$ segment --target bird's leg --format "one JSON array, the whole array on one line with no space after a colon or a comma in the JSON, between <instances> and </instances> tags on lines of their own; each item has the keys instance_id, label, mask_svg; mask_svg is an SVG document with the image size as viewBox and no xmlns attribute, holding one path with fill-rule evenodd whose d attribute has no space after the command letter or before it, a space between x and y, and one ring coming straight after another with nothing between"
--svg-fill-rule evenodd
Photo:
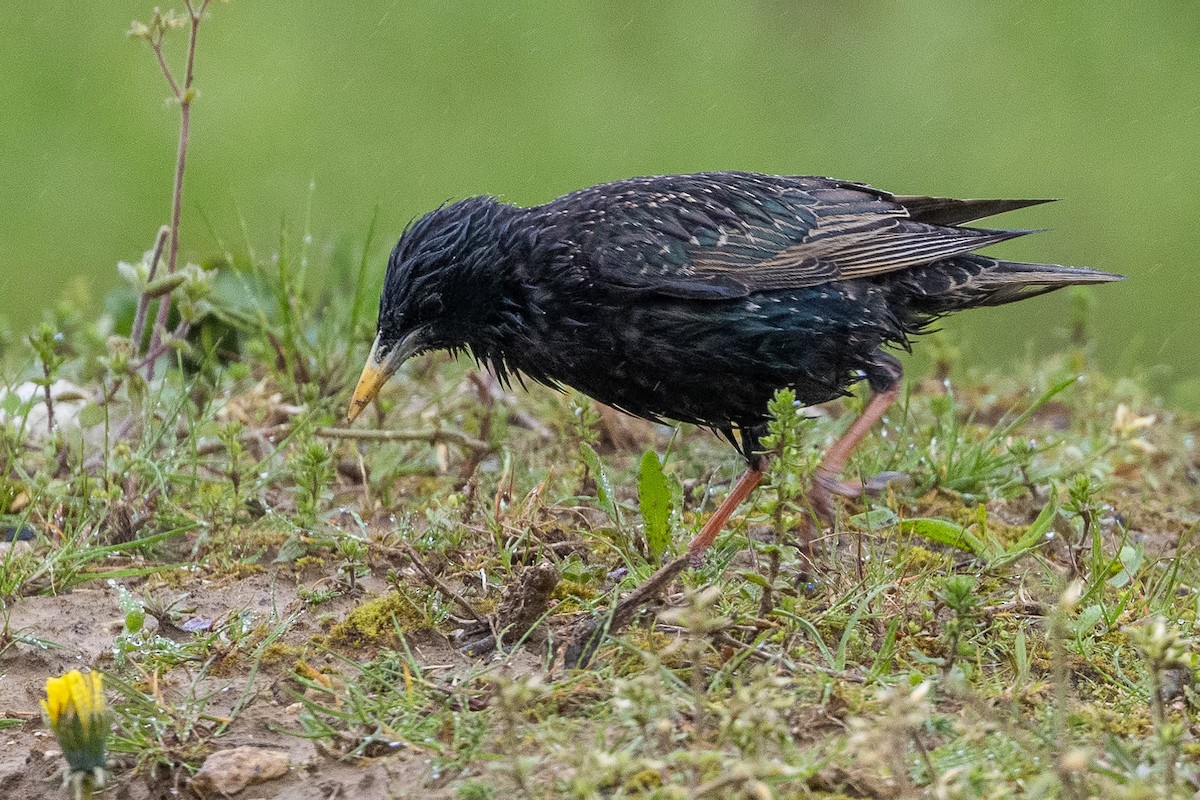
<instances>
[{"instance_id":1,"label":"bird's leg","mask_svg":"<svg viewBox=\"0 0 1200 800\"><path fill-rule=\"evenodd\" d=\"M758 431L748 428L742 430L742 442L740 448L750 462L750 466L690 544L686 552L663 565L648 579L615 604L606 618L590 619L581 624L565 649L563 663L568 668L581 668L588 665L605 636L617 632L630 622L641 607L659 594L687 567L698 567L704 554L736 510L762 479L764 472L763 458L758 452Z\"/></svg>"},{"instance_id":2,"label":"bird's leg","mask_svg":"<svg viewBox=\"0 0 1200 800\"><path fill-rule=\"evenodd\" d=\"M623 628L643 605L655 597L688 566L696 566L735 511L764 477L765 458L758 452L758 439L762 431L744 427L741 449L751 465L689 545L687 552L660 567L652 576L617 603L606 618L586 620L577 630L565 649L563 664L568 668L582 668L588 665L605 637ZM860 496L865 488L861 485L841 481L840 476L852 452L899 396L902 369L898 361L890 356L879 353L867 376L874 393L861 414L827 452L821 466L816 471L808 498L811 506L823 522L833 522L834 510L831 495ZM865 489L872 492L881 477L885 486L890 476L884 475L866 482Z\"/></svg>"},{"instance_id":3,"label":"bird's leg","mask_svg":"<svg viewBox=\"0 0 1200 800\"><path fill-rule=\"evenodd\" d=\"M835 516L832 495L858 497L865 492L880 491L889 481L901 476L889 472L868 480L865 484L839 480L852 453L900 394L902 369L898 361L890 356L881 354L880 364L867 372L873 394L863 411L826 453L821 465L815 472L808 498L811 508L822 524L831 525Z\"/></svg>"},{"instance_id":4,"label":"bird's leg","mask_svg":"<svg viewBox=\"0 0 1200 800\"><path fill-rule=\"evenodd\" d=\"M693 566L697 566L702 561L704 553L713 542L738 507L759 483L763 476L763 464L760 462L748 468L739 479L734 487L714 513L706 522L699 533L688 545L688 561Z\"/></svg>"}]
</instances>

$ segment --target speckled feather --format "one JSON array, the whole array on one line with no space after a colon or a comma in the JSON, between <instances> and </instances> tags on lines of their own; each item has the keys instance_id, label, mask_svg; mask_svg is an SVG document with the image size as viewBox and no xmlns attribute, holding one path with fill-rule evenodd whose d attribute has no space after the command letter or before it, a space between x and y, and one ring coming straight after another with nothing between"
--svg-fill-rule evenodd
<instances>
[{"instance_id":1,"label":"speckled feather","mask_svg":"<svg viewBox=\"0 0 1200 800\"><path fill-rule=\"evenodd\" d=\"M1028 232L963 227L966 222L1045 201L966 200L894 195L863 185L827 179L721 172L631 179L583 189L537 207L522 209L482 196L436 209L409 227L392 253L379 315L381 347L419 330L421 350L465 348L505 379L521 374L553 386L569 386L639 417L691 422L724 432L751 429L765 420L767 402L777 388L790 385L806 405L832 400L864 376L881 389L896 373L884 346L908 347L908 338L942 315L970 307L1007 303L1065 286L1118 280L1120 276L1091 270L1002 261L972 251Z\"/></svg>"}]
</instances>

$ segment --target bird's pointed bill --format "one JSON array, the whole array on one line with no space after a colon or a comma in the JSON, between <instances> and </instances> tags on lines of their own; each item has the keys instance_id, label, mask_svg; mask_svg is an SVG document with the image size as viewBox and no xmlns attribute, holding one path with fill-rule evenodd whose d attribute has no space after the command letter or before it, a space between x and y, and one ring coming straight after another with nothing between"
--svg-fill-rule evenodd
<instances>
[{"instance_id":1,"label":"bird's pointed bill","mask_svg":"<svg viewBox=\"0 0 1200 800\"><path fill-rule=\"evenodd\" d=\"M354 391L347 414L347 422L352 423L377 396L382 388L403 362L414 351L407 340L393 346L381 346L378 336L373 345L359 380Z\"/></svg>"}]
</instances>

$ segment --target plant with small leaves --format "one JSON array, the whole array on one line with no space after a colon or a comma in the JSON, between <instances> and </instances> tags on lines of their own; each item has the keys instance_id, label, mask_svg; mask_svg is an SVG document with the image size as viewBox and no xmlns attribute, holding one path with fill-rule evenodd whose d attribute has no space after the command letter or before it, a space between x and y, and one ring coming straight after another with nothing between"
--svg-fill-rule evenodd
<instances>
[{"instance_id":1,"label":"plant with small leaves","mask_svg":"<svg viewBox=\"0 0 1200 800\"><path fill-rule=\"evenodd\" d=\"M134 21L128 32L129 37L144 40L150 47L175 101L180 107L180 122L177 154L174 175L170 223L160 230L144 275L134 276L145 285L139 297L131 339L135 353L140 352L142 336L149 306L156 297L160 298L148 350L143 360L147 380L153 380L155 362L168 348L166 327L176 275L184 182L189 144L191 107L197 95L194 83L194 68L199 28L212 0L184 0L186 13L154 9L148 22ZM164 43L169 31L187 28L189 33L184 67L181 78L169 67L164 51ZM184 340L191 322L183 317L169 339L176 341ZM164 249L166 253L166 276L159 278L158 269Z\"/></svg>"},{"instance_id":2,"label":"plant with small leaves","mask_svg":"<svg viewBox=\"0 0 1200 800\"><path fill-rule=\"evenodd\" d=\"M947 655L944 665L948 674L953 670L960 656L971 655L963 639L975 632L977 625L977 616L980 601L977 596L978 580L972 575L951 575L943 578L937 597L953 614L944 627Z\"/></svg>"},{"instance_id":3,"label":"plant with small leaves","mask_svg":"<svg viewBox=\"0 0 1200 800\"><path fill-rule=\"evenodd\" d=\"M1090 545L1090 568L1089 577L1092 582L1099 582L1106 577L1106 564L1099 522L1100 516L1106 506L1098 499L1103 486L1086 473L1077 473L1067 485L1068 500L1064 507L1067 511L1076 515L1080 522L1079 538L1077 542L1069 542L1072 566L1077 569L1076 551L1087 541Z\"/></svg>"},{"instance_id":4,"label":"plant with small leaves","mask_svg":"<svg viewBox=\"0 0 1200 800\"><path fill-rule=\"evenodd\" d=\"M496 709L499 723L498 742L504 772L522 794L530 798L539 796L534 790L532 776L539 759L535 757L525 757L520 755L521 740L518 731L521 721L533 706L548 694L549 688L538 674L517 677L501 676L495 680Z\"/></svg>"},{"instance_id":5,"label":"plant with small leaves","mask_svg":"<svg viewBox=\"0 0 1200 800\"><path fill-rule=\"evenodd\" d=\"M1068 655L1068 648L1072 640L1073 621L1084 591L1084 584L1079 580L1073 580L1065 587L1048 618L1048 636L1051 649L1054 692L1054 704L1053 725L1054 737L1062 749L1058 757L1053 760L1055 774L1063 796L1070 798L1083 798L1087 796L1081 776L1083 770L1077 767L1078 748L1067 749L1070 741L1069 714L1072 669Z\"/></svg>"},{"instance_id":6,"label":"plant with small leaves","mask_svg":"<svg viewBox=\"0 0 1200 800\"><path fill-rule=\"evenodd\" d=\"M311 528L316 526L319 511L324 500L326 491L334 475L334 471L331 456L326 446L319 442L310 441L291 462L291 469L295 486L297 518L302 527Z\"/></svg>"},{"instance_id":7,"label":"plant with small leaves","mask_svg":"<svg viewBox=\"0 0 1200 800\"><path fill-rule=\"evenodd\" d=\"M67 360L63 335L47 323L43 323L35 334L30 335L28 341L42 367L42 377L32 379L35 384L42 387L47 414L47 431L52 434L55 427L54 408L52 392L53 385L58 378L60 369Z\"/></svg>"},{"instance_id":8,"label":"plant with small leaves","mask_svg":"<svg viewBox=\"0 0 1200 800\"><path fill-rule=\"evenodd\" d=\"M633 749L642 751L669 750L671 743L671 735L674 729L671 718L679 712L677 701L665 685L660 674L652 670L643 674L614 680L612 707L622 724L638 732L638 736L633 743Z\"/></svg>"},{"instance_id":9,"label":"plant with small leaves","mask_svg":"<svg viewBox=\"0 0 1200 800\"><path fill-rule=\"evenodd\" d=\"M1181 746L1188 727L1185 721L1167 718L1167 678L1170 671L1182 671L1185 675L1184 683L1191 684L1194 680L1198 661L1195 642L1183 636L1179 629L1160 616L1155 616L1144 624L1124 627L1124 631L1146 663L1150 690L1152 726L1159 746L1159 758L1162 775L1164 797L1172 796L1176 787L1176 764L1179 759Z\"/></svg>"},{"instance_id":10,"label":"plant with small leaves","mask_svg":"<svg viewBox=\"0 0 1200 800\"><path fill-rule=\"evenodd\" d=\"M887 776L896 796L918 796L909 772L909 746L914 745L921 748L918 734L922 725L931 717L930 682L926 681L913 687L902 684L880 690L875 701L880 709L876 715L856 717L850 721L847 750L856 767L868 769L871 773Z\"/></svg>"},{"instance_id":11,"label":"plant with small leaves","mask_svg":"<svg viewBox=\"0 0 1200 800\"><path fill-rule=\"evenodd\" d=\"M1071 355L1071 369L1076 372L1083 372L1086 368L1093 338L1093 331L1095 304L1094 294L1081 287L1070 287L1069 292L1070 316L1070 332L1069 336L1073 351Z\"/></svg>"},{"instance_id":12,"label":"plant with small leaves","mask_svg":"<svg viewBox=\"0 0 1200 800\"><path fill-rule=\"evenodd\" d=\"M369 574L370 570L366 563L366 557L368 553L368 547L366 542L350 534L336 536L335 542L335 550L340 560L337 567L337 574L351 593L357 592L358 588L357 583L358 579Z\"/></svg>"},{"instance_id":13,"label":"plant with small leaves","mask_svg":"<svg viewBox=\"0 0 1200 800\"><path fill-rule=\"evenodd\" d=\"M744 758L755 758L785 745L791 737L788 715L791 705L787 699L788 679L760 666L752 670L745 680L732 687L729 695L715 705L714 713L717 717L721 739L733 742Z\"/></svg>"},{"instance_id":14,"label":"plant with small leaves","mask_svg":"<svg viewBox=\"0 0 1200 800\"><path fill-rule=\"evenodd\" d=\"M770 418L767 423L768 433L761 438L761 445L769 456L766 493L773 498L769 510L773 521L774 541L765 547L769 560L766 582L760 604L760 616L766 617L774 607L774 590L781 564L781 549L790 529L800 520L808 520L812 511L799 505L819 464L819 455L814 448L805 444L814 421L802 414L793 389L784 388L777 391L768 404Z\"/></svg>"},{"instance_id":15,"label":"plant with small leaves","mask_svg":"<svg viewBox=\"0 0 1200 800\"><path fill-rule=\"evenodd\" d=\"M710 637L715 633L728 627L731 623L729 618L719 613L717 603L721 595L721 587L714 585L688 594L684 605L668 610L660 615L660 619L669 624L677 625L685 631L685 637L663 651L664 656L682 649L690 664L693 699L693 716L695 727L699 735L703 735L708 725L706 684L703 665L704 656L708 649Z\"/></svg>"},{"instance_id":16,"label":"plant with small leaves","mask_svg":"<svg viewBox=\"0 0 1200 800\"><path fill-rule=\"evenodd\" d=\"M594 448L599 440L599 426L601 418L592 401L584 395L577 393L571 393L568 404L567 440L575 456L575 475L582 495L589 493L592 480L600 484L601 478L597 465L600 459ZM604 487L596 487L602 492Z\"/></svg>"},{"instance_id":17,"label":"plant with small leaves","mask_svg":"<svg viewBox=\"0 0 1200 800\"><path fill-rule=\"evenodd\" d=\"M242 489L245 477L252 465L246 464L244 460L246 453L242 440L243 426L240 422L235 421L224 424L220 427L217 434L226 454L227 462L225 470L230 486L229 511L231 525L236 524L243 501Z\"/></svg>"}]
</instances>

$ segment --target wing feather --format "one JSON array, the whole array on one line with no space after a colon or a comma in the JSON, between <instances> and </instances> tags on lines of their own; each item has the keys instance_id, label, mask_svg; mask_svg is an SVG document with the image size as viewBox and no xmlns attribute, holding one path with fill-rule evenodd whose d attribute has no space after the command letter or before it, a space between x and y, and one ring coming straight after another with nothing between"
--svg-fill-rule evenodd
<instances>
[{"instance_id":1,"label":"wing feather","mask_svg":"<svg viewBox=\"0 0 1200 800\"><path fill-rule=\"evenodd\" d=\"M713 298L744 296L754 292L809 287L841 280L865 278L917 267L952 258L1031 232L1023 230L997 230L962 227L960 223L1042 202L1035 200L975 200L893 195L868 186L823 178L766 176L743 173L704 173L636 179L595 187L565 197L545 207L552 213L557 202L591 205L595 215L588 229L589 273L611 284L678 297Z\"/></svg>"}]
</instances>

